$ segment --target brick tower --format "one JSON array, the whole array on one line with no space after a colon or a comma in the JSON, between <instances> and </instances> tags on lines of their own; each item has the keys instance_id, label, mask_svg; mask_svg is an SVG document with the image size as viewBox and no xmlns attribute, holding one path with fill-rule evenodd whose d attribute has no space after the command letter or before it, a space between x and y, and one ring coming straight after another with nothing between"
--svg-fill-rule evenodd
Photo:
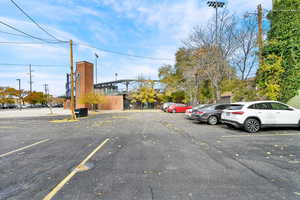
<instances>
[{"instance_id":1,"label":"brick tower","mask_svg":"<svg viewBox=\"0 0 300 200\"><path fill-rule=\"evenodd\" d=\"M93 64L89 62L85 61L81 61L83 62L77 62L76 65L76 71L75 75L76 81L76 108L89 108L89 105L85 104L80 104L80 100L79 102L80 97L84 96L89 93L92 92L93 92L94 88L93 71Z\"/></svg>"}]
</instances>

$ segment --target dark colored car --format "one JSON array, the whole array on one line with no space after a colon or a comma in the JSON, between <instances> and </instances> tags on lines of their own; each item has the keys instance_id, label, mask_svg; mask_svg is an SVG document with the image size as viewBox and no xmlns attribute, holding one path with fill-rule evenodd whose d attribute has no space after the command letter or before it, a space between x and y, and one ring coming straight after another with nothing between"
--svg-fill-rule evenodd
<instances>
[{"instance_id":1,"label":"dark colored car","mask_svg":"<svg viewBox=\"0 0 300 200\"><path fill-rule=\"evenodd\" d=\"M192 113L200 109L209 106L206 104L199 104L201 105L194 106L190 109L187 109L185 113L185 118L191 120L193 120Z\"/></svg>"},{"instance_id":2,"label":"dark colored car","mask_svg":"<svg viewBox=\"0 0 300 200\"><path fill-rule=\"evenodd\" d=\"M231 104L212 104L214 105L207 106L200 109L196 110L192 113L192 118L197 121L201 122L205 122L209 124L210 125L215 125L221 122L221 115L223 110L229 108Z\"/></svg>"}]
</instances>

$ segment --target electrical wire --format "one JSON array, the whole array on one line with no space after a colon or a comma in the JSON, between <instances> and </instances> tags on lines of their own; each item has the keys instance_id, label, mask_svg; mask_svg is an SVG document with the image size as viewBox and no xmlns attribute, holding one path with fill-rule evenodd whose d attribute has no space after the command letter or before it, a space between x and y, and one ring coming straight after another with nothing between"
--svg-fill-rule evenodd
<instances>
[{"instance_id":1,"label":"electrical wire","mask_svg":"<svg viewBox=\"0 0 300 200\"><path fill-rule=\"evenodd\" d=\"M171 61L174 59L168 58L162 58L150 57L137 55L124 53L116 51L114 51L106 49L93 46L88 44L76 43L77 44L83 46L89 47L95 49L105 52L119 55L131 57L146 59L151 60L156 60L167 61Z\"/></svg>"},{"instance_id":2,"label":"electrical wire","mask_svg":"<svg viewBox=\"0 0 300 200\"><path fill-rule=\"evenodd\" d=\"M43 42L12 42L4 41L0 41L0 44L16 45L29 45L33 44L40 45L49 45L51 44L46 44ZM57 43L52 43L55 44L60 44L60 42L55 42Z\"/></svg>"},{"instance_id":3,"label":"electrical wire","mask_svg":"<svg viewBox=\"0 0 300 200\"><path fill-rule=\"evenodd\" d=\"M19 63L21 64L9 63L0 63L0 67L2 64L2 66L6 65L4 66L15 66L24 67L28 67L30 65L33 67L60 67L69 66L67 65L54 65L38 64L25 64Z\"/></svg>"},{"instance_id":4,"label":"electrical wire","mask_svg":"<svg viewBox=\"0 0 300 200\"><path fill-rule=\"evenodd\" d=\"M0 33L11 35L17 36L24 37L28 38L29 36L18 34L9 32L3 31L0 30Z\"/></svg>"},{"instance_id":5,"label":"electrical wire","mask_svg":"<svg viewBox=\"0 0 300 200\"><path fill-rule=\"evenodd\" d=\"M48 35L56 40L60 42L64 42L63 41L59 39L52 34L50 33L46 30L36 21L27 13L13 0L10 0L22 13L40 29Z\"/></svg>"},{"instance_id":6,"label":"electrical wire","mask_svg":"<svg viewBox=\"0 0 300 200\"><path fill-rule=\"evenodd\" d=\"M50 41L46 39L40 38L29 34L23 31L19 30L19 29L14 27L14 26L8 24L2 21L0 21L0 25L1 24L12 29L25 35L31 38L42 41L48 43L62 43L65 41L58 42L60 41Z\"/></svg>"}]
</instances>

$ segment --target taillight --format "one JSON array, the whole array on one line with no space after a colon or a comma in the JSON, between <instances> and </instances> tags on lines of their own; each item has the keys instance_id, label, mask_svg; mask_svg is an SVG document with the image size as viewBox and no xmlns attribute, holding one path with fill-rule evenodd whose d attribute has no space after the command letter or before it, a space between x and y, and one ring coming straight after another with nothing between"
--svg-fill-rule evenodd
<instances>
[{"instance_id":1,"label":"taillight","mask_svg":"<svg viewBox=\"0 0 300 200\"><path fill-rule=\"evenodd\" d=\"M196 114L202 114L205 113L201 111L197 111Z\"/></svg>"},{"instance_id":2,"label":"taillight","mask_svg":"<svg viewBox=\"0 0 300 200\"><path fill-rule=\"evenodd\" d=\"M238 111L236 112L232 112L232 114L239 115L243 115L245 113L242 111Z\"/></svg>"}]
</instances>

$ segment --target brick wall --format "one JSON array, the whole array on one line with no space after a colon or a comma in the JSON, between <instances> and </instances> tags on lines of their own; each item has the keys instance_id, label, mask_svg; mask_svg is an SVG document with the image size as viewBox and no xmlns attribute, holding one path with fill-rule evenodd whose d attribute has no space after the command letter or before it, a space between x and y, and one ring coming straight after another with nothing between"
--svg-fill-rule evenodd
<instances>
[{"instance_id":1,"label":"brick wall","mask_svg":"<svg viewBox=\"0 0 300 200\"><path fill-rule=\"evenodd\" d=\"M101 105L98 105L98 108L101 110L123 110L123 96L105 96L105 103Z\"/></svg>"}]
</instances>

